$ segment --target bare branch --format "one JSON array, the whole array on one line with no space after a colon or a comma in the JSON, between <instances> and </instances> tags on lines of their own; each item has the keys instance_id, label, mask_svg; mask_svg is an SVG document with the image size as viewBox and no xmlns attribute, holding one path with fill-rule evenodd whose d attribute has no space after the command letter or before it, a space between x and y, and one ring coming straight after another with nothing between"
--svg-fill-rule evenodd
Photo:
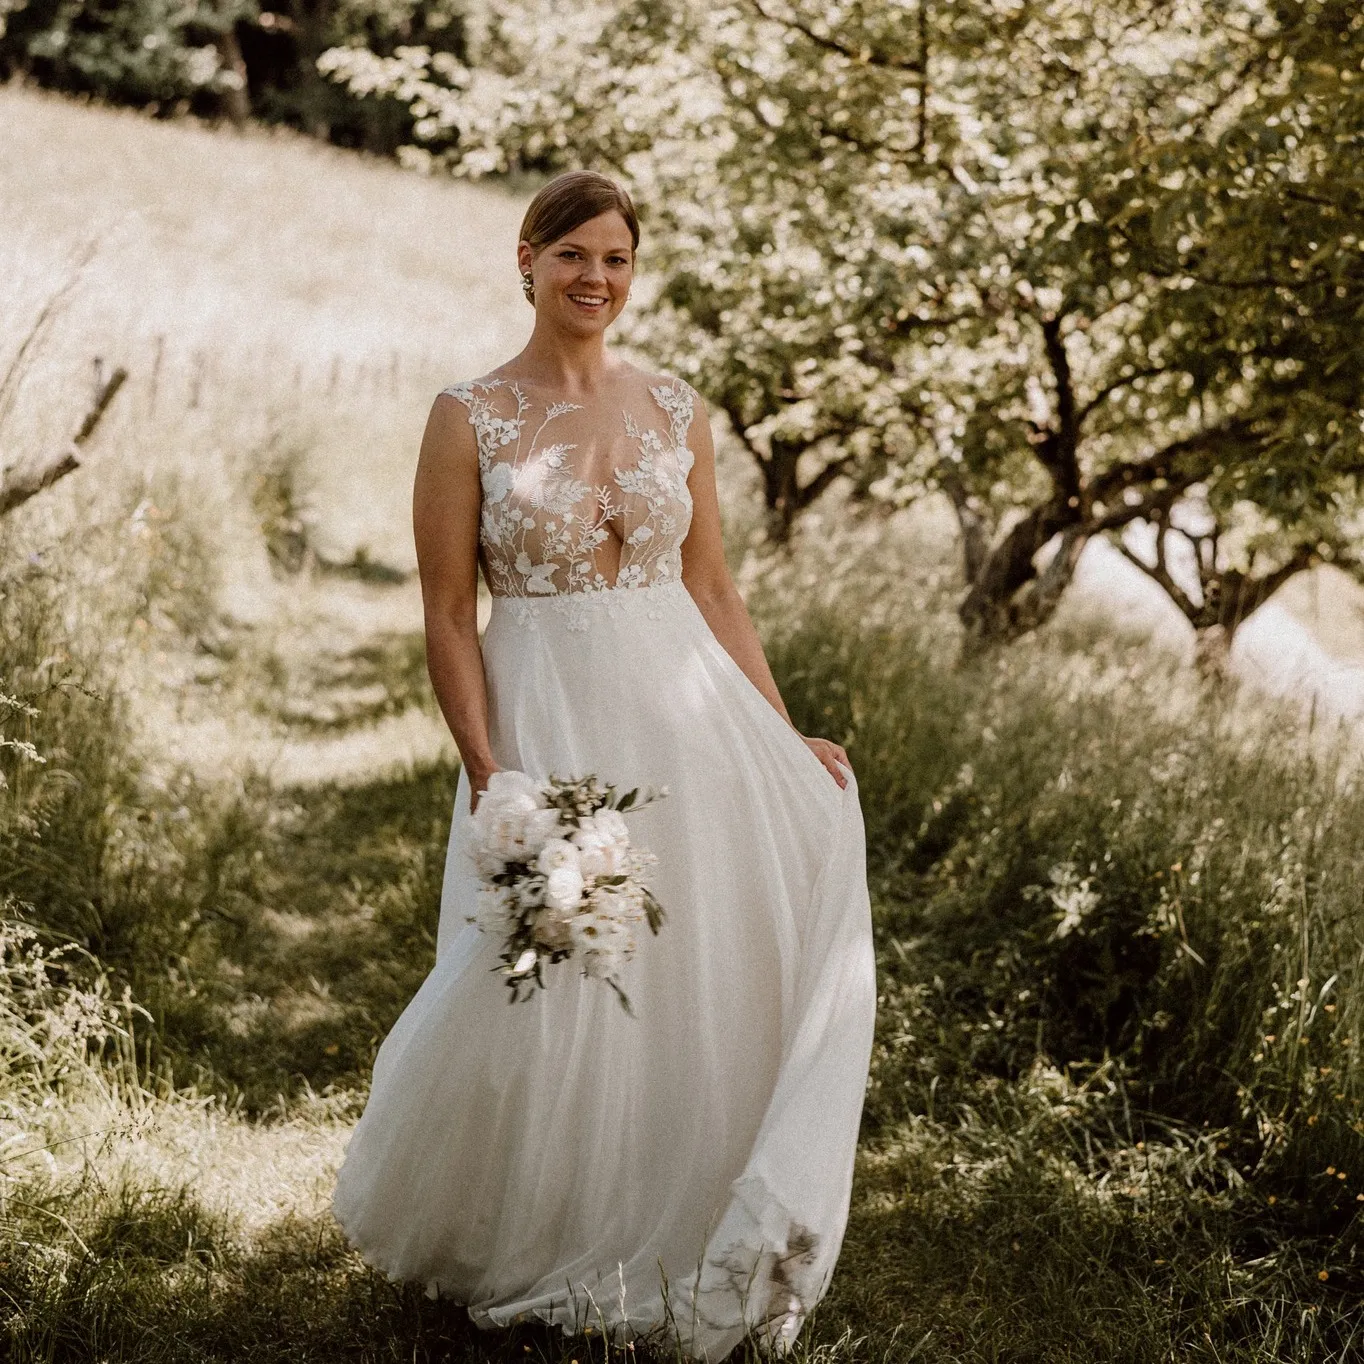
<instances>
[{"instance_id":1,"label":"bare branch","mask_svg":"<svg viewBox=\"0 0 1364 1364\"><path fill-rule=\"evenodd\" d=\"M99 391L69 444L63 449L52 453L40 460L24 465L7 467L0 478L0 517L5 515L81 466L80 451L94 433L114 397L128 377L127 369L117 368Z\"/></svg>"},{"instance_id":2,"label":"bare branch","mask_svg":"<svg viewBox=\"0 0 1364 1364\"><path fill-rule=\"evenodd\" d=\"M1171 577L1166 566L1162 543L1165 527L1161 527L1157 535L1158 555L1156 564L1150 564L1133 552L1120 535L1116 535L1111 538L1123 556L1159 585L1190 623L1196 625L1199 609Z\"/></svg>"}]
</instances>

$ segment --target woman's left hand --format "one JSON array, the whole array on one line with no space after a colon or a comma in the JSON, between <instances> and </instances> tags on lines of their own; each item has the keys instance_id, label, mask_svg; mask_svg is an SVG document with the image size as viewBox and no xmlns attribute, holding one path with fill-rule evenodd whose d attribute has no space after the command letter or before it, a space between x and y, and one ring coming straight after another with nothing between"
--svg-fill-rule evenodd
<instances>
[{"instance_id":1,"label":"woman's left hand","mask_svg":"<svg viewBox=\"0 0 1364 1364\"><path fill-rule=\"evenodd\" d=\"M835 779L841 788L846 788L848 779L847 772L851 770L851 765L843 747L827 739L802 736L805 743Z\"/></svg>"}]
</instances>

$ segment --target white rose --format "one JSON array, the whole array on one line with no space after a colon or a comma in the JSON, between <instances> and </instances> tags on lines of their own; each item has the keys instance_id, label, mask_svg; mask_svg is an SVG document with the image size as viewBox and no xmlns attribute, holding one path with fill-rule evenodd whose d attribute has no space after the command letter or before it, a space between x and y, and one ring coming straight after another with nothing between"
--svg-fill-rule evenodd
<instances>
[{"instance_id":1,"label":"white rose","mask_svg":"<svg viewBox=\"0 0 1364 1364\"><path fill-rule=\"evenodd\" d=\"M584 888L584 880L581 872L577 867L561 866L550 872L546 878L545 901L547 906L561 913L575 909L581 901Z\"/></svg>"}]
</instances>

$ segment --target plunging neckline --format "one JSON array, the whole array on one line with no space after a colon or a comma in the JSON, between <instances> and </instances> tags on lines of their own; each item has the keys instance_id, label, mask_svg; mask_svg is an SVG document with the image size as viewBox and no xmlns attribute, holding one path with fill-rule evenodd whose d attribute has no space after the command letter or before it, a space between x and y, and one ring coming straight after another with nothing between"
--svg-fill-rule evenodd
<instances>
[{"instance_id":1,"label":"plunging neckline","mask_svg":"<svg viewBox=\"0 0 1364 1364\"><path fill-rule=\"evenodd\" d=\"M539 383L521 378L498 377L451 386L446 392L467 405L478 442L481 490L480 551L489 588L495 595L546 596L674 580L681 577L680 547L690 525L692 506L687 480L696 458L686 442L694 408L694 391L678 380L579 402L547 394Z\"/></svg>"}]
</instances>

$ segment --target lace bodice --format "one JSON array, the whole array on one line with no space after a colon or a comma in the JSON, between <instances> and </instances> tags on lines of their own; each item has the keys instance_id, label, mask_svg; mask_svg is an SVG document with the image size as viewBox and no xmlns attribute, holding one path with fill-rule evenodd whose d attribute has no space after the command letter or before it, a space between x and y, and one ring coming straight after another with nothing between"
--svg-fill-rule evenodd
<instances>
[{"instance_id":1,"label":"lace bodice","mask_svg":"<svg viewBox=\"0 0 1364 1364\"><path fill-rule=\"evenodd\" d=\"M694 458L685 441L694 411L694 390L680 380L644 386L608 419L599 408L539 397L535 386L521 380L496 380L460 382L442 391L466 405L477 439L481 486L480 555L491 592L496 596L524 597L582 593L680 580L682 543L690 526L692 503L687 482Z\"/></svg>"}]
</instances>

